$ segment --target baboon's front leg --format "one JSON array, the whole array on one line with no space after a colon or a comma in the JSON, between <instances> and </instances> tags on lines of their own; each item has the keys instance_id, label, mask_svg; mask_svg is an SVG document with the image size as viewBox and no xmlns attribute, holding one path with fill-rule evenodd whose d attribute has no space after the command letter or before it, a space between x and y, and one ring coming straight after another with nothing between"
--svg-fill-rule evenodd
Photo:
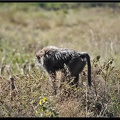
<instances>
[{"instance_id":1,"label":"baboon's front leg","mask_svg":"<svg viewBox=\"0 0 120 120\"><path fill-rule=\"evenodd\" d=\"M55 96L57 94L56 90L56 86L55 82L56 78L56 73L50 73L49 76L50 85L51 85L53 93Z\"/></svg>"},{"instance_id":2,"label":"baboon's front leg","mask_svg":"<svg viewBox=\"0 0 120 120\"><path fill-rule=\"evenodd\" d=\"M58 88L60 89L61 88L63 83L65 80L66 71L63 69L61 71L60 78L58 82Z\"/></svg>"}]
</instances>

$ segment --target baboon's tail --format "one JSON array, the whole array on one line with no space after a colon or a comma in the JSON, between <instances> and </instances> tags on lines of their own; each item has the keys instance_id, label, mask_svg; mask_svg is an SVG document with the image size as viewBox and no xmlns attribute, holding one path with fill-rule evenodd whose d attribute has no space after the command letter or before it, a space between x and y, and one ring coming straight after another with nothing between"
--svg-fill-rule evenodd
<instances>
[{"instance_id":1,"label":"baboon's tail","mask_svg":"<svg viewBox=\"0 0 120 120\"><path fill-rule=\"evenodd\" d=\"M88 85L91 86L91 67L90 56L87 54L85 54L87 60L88 72Z\"/></svg>"},{"instance_id":2,"label":"baboon's tail","mask_svg":"<svg viewBox=\"0 0 120 120\"><path fill-rule=\"evenodd\" d=\"M85 57L87 60L88 72L88 85L91 86L91 67L90 56L87 54L89 53L83 52L80 53L84 56L82 57Z\"/></svg>"}]
</instances>

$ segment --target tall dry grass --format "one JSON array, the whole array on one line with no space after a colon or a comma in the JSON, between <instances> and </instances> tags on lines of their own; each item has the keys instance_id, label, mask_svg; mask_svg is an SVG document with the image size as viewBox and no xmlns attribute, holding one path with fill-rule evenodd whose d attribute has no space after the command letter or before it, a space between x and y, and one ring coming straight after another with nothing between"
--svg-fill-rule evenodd
<instances>
[{"instance_id":1,"label":"tall dry grass","mask_svg":"<svg viewBox=\"0 0 120 120\"><path fill-rule=\"evenodd\" d=\"M0 44L0 111L0 117L119 117L120 115L120 94L119 96L120 88L120 81L119 47L120 43L119 24L120 17L119 12L109 8L89 8L87 9L83 8L73 9L69 9L66 13L62 10L54 11L47 11L33 7L29 7L29 9L18 9L15 7L3 7L0 10ZM35 58L35 52L40 49L47 45L54 45L60 47L65 47L79 51L86 51L90 54L91 58L92 70L92 86L90 89L87 84L87 70L85 67L84 72L80 73L79 88L75 89L65 83L61 92L62 94L52 95L52 91L48 81L47 75L43 69L38 67L37 62Z\"/></svg>"}]
</instances>

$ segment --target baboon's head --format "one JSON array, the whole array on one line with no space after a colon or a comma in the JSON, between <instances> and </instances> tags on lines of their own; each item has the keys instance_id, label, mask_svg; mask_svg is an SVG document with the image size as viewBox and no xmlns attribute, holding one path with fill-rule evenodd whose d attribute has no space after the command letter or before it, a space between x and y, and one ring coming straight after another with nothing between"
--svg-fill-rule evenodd
<instances>
[{"instance_id":1,"label":"baboon's head","mask_svg":"<svg viewBox=\"0 0 120 120\"><path fill-rule=\"evenodd\" d=\"M41 50L36 53L36 57L39 63L43 65L43 58L45 54L45 51L43 50Z\"/></svg>"},{"instance_id":2,"label":"baboon's head","mask_svg":"<svg viewBox=\"0 0 120 120\"><path fill-rule=\"evenodd\" d=\"M48 54L49 51L59 49L57 47L53 46L48 46L46 47L45 47L37 52L36 55L38 62L43 65L43 60L45 55Z\"/></svg>"},{"instance_id":3,"label":"baboon's head","mask_svg":"<svg viewBox=\"0 0 120 120\"><path fill-rule=\"evenodd\" d=\"M37 52L36 55L36 56L38 60L43 56L45 55L43 54L45 54L43 50L41 50Z\"/></svg>"}]
</instances>

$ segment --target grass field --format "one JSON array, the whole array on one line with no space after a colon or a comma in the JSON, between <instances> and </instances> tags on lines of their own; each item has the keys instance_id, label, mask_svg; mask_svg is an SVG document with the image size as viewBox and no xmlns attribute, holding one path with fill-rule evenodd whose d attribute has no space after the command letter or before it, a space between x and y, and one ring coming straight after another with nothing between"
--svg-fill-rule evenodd
<instances>
[{"instance_id":1,"label":"grass field","mask_svg":"<svg viewBox=\"0 0 120 120\"><path fill-rule=\"evenodd\" d=\"M120 9L105 8L101 7L91 8L85 8L81 7L74 9L62 10L64 9L56 10L44 10L37 6L33 5L20 5L16 4L10 5L7 4L0 7L0 117L120 117L120 65L119 61L120 57ZM84 69L85 74L80 73L80 84L78 88L74 90L68 85L64 83L64 89L61 94L53 95L51 93L51 88L48 82L48 77L44 70L38 66L37 61L35 57L35 53L47 45L53 45L59 47L64 47L72 49L79 51L87 51L91 57L92 71L92 86L90 89L87 85L87 68ZM70 97L67 96L70 91Z\"/></svg>"}]
</instances>

